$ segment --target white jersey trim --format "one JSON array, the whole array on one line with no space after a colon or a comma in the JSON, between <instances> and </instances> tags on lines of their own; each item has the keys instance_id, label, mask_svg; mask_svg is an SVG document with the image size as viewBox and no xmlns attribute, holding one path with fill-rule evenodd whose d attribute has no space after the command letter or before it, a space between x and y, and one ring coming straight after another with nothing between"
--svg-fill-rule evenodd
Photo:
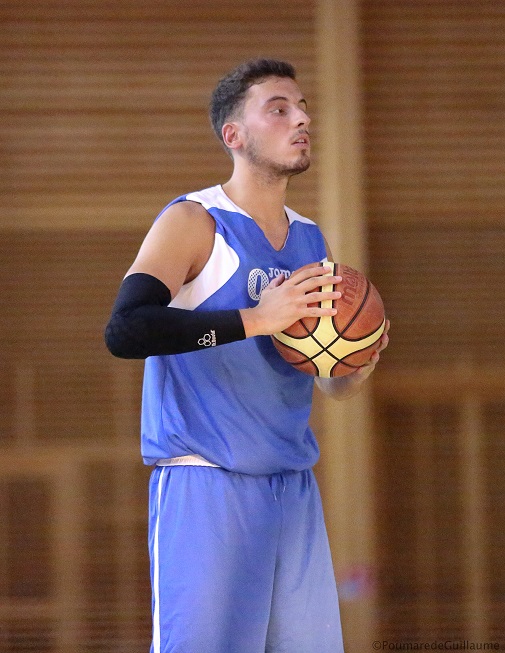
<instances>
[{"instance_id":1,"label":"white jersey trim","mask_svg":"<svg viewBox=\"0 0 505 653\"><path fill-rule=\"evenodd\" d=\"M297 213L293 210L286 206L284 208L290 224L296 221L308 224L317 225L314 221L301 215Z\"/></svg>"},{"instance_id":2,"label":"white jersey trim","mask_svg":"<svg viewBox=\"0 0 505 653\"><path fill-rule=\"evenodd\" d=\"M186 200L198 202L207 210L214 208L225 210L230 212L239 213L251 219L253 218L232 201L226 194L221 185L217 185L197 192L190 193L186 196Z\"/></svg>"},{"instance_id":3,"label":"white jersey trim","mask_svg":"<svg viewBox=\"0 0 505 653\"><path fill-rule=\"evenodd\" d=\"M221 234L216 232L214 246L210 257L200 274L193 280L182 287L177 295L168 306L190 310L195 309L216 292L229 280L239 267L239 258L237 254L225 240ZM199 203L207 210L214 208L242 214L252 220L251 216L233 202L226 194L220 184L200 191L187 194L186 200ZM290 224L297 222L316 225L316 223L309 219L300 215L288 207L284 207Z\"/></svg>"},{"instance_id":4,"label":"white jersey trim","mask_svg":"<svg viewBox=\"0 0 505 653\"><path fill-rule=\"evenodd\" d=\"M186 200L198 202L207 210L210 208L216 208L228 211L239 213L251 219L253 219L247 212L233 202L226 194L221 185L217 185L206 189L186 195ZM299 214L285 205L285 211L290 223L297 221L308 224L316 224L314 221Z\"/></svg>"},{"instance_id":5,"label":"white jersey trim","mask_svg":"<svg viewBox=\"0 0 505 653\"><path fill-rule=\"evenodd\" d=\"M236 252L230 247L221 234L216 233L213 250L206 264L198 276L193 280L182 286L179 292L169 305L171 307L192 310L196 308L215 293L229 280L239 267L239 258Z\"/></svg>"}]
</instances>

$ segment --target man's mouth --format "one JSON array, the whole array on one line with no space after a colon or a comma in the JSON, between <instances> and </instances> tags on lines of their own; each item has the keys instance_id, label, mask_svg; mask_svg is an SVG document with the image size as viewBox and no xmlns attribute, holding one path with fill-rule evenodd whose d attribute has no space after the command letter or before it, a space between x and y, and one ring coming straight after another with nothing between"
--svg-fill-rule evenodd
<instances>
[{"instance_id":1,"label":"man's mouth","mask_svg":"<svg viewBox=\"0 0 505 653\"><path fill-rule=\"evenodd\" d=\"M307 134L306 136L301 136L296 139L292 144L297 145L303 145L307 146L310 144L310 140Z\"/></svg>"}]
</instances>

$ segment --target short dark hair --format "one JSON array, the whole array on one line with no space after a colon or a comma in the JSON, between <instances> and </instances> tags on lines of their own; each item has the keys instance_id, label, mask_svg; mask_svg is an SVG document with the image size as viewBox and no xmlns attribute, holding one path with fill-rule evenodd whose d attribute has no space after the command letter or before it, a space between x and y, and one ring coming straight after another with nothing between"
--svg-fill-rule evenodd
<instances>
[{"instance_id":1,"label":"short dark hair","mask_svg":"<svg viewBox=\"0 0 505 653\"><path fill-rule=\"evenodd\" d=\"M263 80L268 77L286 77L295 80L296 76L295 68L289 62L271 59L259 58L244 62L231 71L219 81L212 94L209 109L209 113L212 127L219 140L223 143L222 128L226 121L234 115L242 104L246 93L250 86Z\"/></svg>"}]
</instances>

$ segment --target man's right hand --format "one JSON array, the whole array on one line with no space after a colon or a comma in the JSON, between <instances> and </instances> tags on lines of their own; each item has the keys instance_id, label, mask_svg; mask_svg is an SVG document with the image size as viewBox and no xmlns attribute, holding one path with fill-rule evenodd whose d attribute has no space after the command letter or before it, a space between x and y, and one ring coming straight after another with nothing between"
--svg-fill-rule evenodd
<instances>
[{"instance_id":1,"label":"man's right hand","mask_svg":"<svg viewBox=\"0 0 505 653\"><path fill-rule=\"evenodd\" d=\"M319 289L324 285L335 284L342 282L342 277L327 275L333 269L328 266L321 266L318 262L301 267L297 270L287 279L282 274L272 280L262 292L260 301L256 307L240 310L245 330L246 336L269 335L286 329L298 320L305 317L333 316L337 313L337 308L322 308L318 306L319 302L338 299L341 295L340 291L332 292L323 292Z\"/></svg>"}]
</instances>

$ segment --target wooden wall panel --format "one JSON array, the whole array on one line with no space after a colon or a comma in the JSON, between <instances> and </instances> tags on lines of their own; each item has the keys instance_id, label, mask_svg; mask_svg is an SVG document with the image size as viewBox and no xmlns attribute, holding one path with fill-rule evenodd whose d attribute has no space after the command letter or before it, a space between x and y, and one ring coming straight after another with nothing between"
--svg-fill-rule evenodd
<instances>
[{"instance_id":1,"label":"wooden wall panel","mask_svg":"<svg viewBox=\"0 0 505 653\"><path fill-rule=\"evenodd\" d=\"M294 62L311 109L316 111L312 3L298 0L283 9L265 2L191 2L183 6L174 1L138 3L134 0L104 5L91 2L45 0L41 3L9 2L0 5L0 58L3 74L0 133L4 182L0 196L0 221L5 226L49 226L67 228L149 225L159 210L175 196L225 180L231 172L230 162L208 125L207 108L210 93L219 77L246 58L258 56L282 57ZM311 171L293 181L292 205L301 212L314 215L316 210L316 163Z\"/></svg>"},{"instance_id":2,"label":"wooden wall panel","mask_svg":"<svg viewBox=\"0 0 505 653\"><path fill-rule=\"evenodd\" d=\"M384 369L394 367L437 370L465 365L477 371L499 374L505 360L505 321L502 314L505 297L505 224L459 223L446 224L418 222L398 223L393 227L390 223L377 222L369 229L369 248L371 263L371 277L383 296L389 316L393 324L394 344L384 357L381 365Z\"/></svg>"},{"instance_id":3,"label":"wooden wall panel","mask_svg":"<svg viewBox=\"0 0 505 653\"><path fill-rule=\"evenodd\" d=\"M403 221L422 220L452 222L503 221L505 201L503 174L505 167L505 137L503 84L505 79L504 37L505 23L505 6L492 0L439 1L435 0L386 0L379 2L363 0L363 63L366 109L366 154L368 173L369 218L374 221Z\"/></svg>"},{"instance_id":4,"label":"wooden wall panel","mask_svg":"<svg viewBox=\"0 0 505 653\"><path fill-rule=\"evenodd\" d=\"M503 648L505 641L503 598L505 587L499 571L505 562L499 523L503 522L503 482L496 471L502 464L505 323L501 311L505 281L505 195L502 175L505 168L504 85L505 77L505 5L487 0L414 0L362 0L362 56L368 231L371 276L383 296L392 325L391 343L375 375L376 424L375 447L378 529L378 564L379 640L414 646L415 642L467 641L467 648Z\"/></svg>"},{"instance_id":5,"label":"wooden wall panel","mask_svg":"<svg viewBox=\"0 0 505 653\"><path fill-rule=\"evenodd\" d=\"M487 554L486 558L487 572L486 576L488 584L487 591L492 601L494 616L492 620L497 631L499 625L503 623L503 615L505 615L505 595L504 591L505 583L505 531L503 527L505 515L505 483L503 479L503 462L505 458L505 440L503 436L505 421L505 402L488 400L483 408L484 433L483 442L485 464L486 514L486 526L489 536L486 542Z\"/></svg>"}]
</instances>

